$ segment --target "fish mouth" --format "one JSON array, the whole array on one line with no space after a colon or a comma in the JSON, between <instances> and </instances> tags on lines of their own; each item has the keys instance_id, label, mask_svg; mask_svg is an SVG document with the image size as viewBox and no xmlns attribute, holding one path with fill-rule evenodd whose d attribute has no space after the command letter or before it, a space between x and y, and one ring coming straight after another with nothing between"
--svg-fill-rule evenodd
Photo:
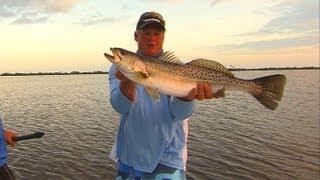
<instances>
[{"instance_id":1,"label":"fish mouth","mask_svg":"<svg viewBox=\"0 0 320 180\"><path fill-rule=\"evenodd\" d=\"M110 48L111 53L112 51L113 56L107 53L104 53L104 55L107 59L113 63L119 63L121 61L121 57L120 55L121 53L118 49L114 48Z\"/></svg>"},{"instance_id":2,"label":"fish mouth","mask_svg":"<svg viewBox=\"0 0 320 180\"><path fill-rule=\"evenodd\" d=\"M117 48L110 48L110 50L113 54L114 55L114 59L115 63L119 63L121 60L121 51Z\"/></svg>"},{"instance_id":3,"label":"fish mouth","mask_svg":"<svg viewBox=\"0 0 320 180\"><path fill-rule=\"evenodd\" d=\"M113 58L115 57L109 54L105 53L104 54L104 55L109 61L113 63L115 58Z\"/></svg>"}]
</instances>

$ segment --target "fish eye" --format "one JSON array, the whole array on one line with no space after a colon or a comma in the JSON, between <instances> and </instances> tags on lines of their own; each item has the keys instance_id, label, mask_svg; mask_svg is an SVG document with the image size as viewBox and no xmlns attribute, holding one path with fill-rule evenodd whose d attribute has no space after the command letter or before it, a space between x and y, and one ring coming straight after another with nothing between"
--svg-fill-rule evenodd
<instances>
[{"instance_id":1,"label":"fish eye","mask_svg":"<svg viewBox=\"0 0 320 180\"><path fill-rule=\"evenodd\" d=\"M120 51L120 54L123 55L123 56L129 54L125 51Z\"/></svg>"}]
</instances>

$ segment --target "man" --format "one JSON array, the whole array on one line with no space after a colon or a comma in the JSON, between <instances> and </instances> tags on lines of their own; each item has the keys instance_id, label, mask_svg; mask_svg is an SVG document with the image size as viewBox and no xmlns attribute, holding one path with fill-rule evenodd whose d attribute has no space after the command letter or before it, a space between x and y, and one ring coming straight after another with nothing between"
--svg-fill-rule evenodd
<instances>
[{"instance_id":1,"label":"man","mask_svg":"<svg viewBox=\"0 0 320 180\"><path fill-rule=\"evenodd\" d=\"M6 146L7 143L13 147L17 143L11 139L16 136L16 133L14 131L10 130L4 130L2 124L1 117L0 119L0 180L14 180L15 178L15 177L12 170L7 166L8 154Z\"/></svg>"},{"instance_id":2,"label":"man","mask_svg":"<svg viewBox=\"0 0 320 180\"><path fill-rule=\"evenodd\" d=\"M137 85L128 79L113 65L110 69L109 74L110 100L113 107L120 115L120 122L114 151L118 162L118 171L116 179L165 179L178 180L186 178L185 173L187 154L187 145L186 147L188 129L187 120L193 113L195 106L194 100L212 99L214 95L209 85L205 83L199 83L196 88L192 90L188 96L183 98L172 97L162 94L159 102L153 102L142 86ZM134 38L137 43L138 47L137 53L143 56L157 58L163 53L163 45L165 34L165 22L162 16L155 12L147 12L142 14L136 26L136 30L134 34Z\"/></svg>"}]
</instances>

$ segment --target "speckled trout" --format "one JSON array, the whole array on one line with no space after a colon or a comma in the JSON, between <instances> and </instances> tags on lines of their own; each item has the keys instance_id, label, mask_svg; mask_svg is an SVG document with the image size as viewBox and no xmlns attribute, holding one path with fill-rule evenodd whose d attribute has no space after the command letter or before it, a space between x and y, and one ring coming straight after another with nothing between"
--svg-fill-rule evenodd
<instances>
[{"instance_id":1,"label":"speckled trout","mask_svg":"<svg viewBox=\"0 0 320 180\"><path fill-rule=\"evenodd\" d=\"M250 94L266 107L271 110L275 110L278 106L278 102L282 100L286 78L284 75L280 74L271 75L248 80L235 77L226 67L216 61L204 59L196 59L186 63L181 62L179 59L170 52L163 53L158 59L146 57L124 49L118 48L110 48L112 55L105 53L105 57L117 67L126 77L134 82L143 86L148 94L155 100L159 99L161 93L177 97L186 97L192 89L196 87L198 82L205 82L210 84L214 93L217 93L224 97L224 91L244 91Z\"/></svg>"}]
</instances>

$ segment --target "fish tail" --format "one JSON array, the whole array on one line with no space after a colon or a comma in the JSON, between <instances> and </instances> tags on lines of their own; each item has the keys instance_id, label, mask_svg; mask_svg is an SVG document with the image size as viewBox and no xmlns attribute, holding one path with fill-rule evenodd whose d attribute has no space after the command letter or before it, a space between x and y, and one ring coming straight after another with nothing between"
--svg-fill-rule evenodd
<instances>
[{"instance_id":1,"label":"fish tail","mask_svg":"<svg viewBox=\"0 0 320 180\"><path fill-rule=\"evenodd\" d=\"M272 75L254 79L254 83L261 87L261 91L257 92L252 92L252 95L262 104L267 108L271 110L275 110L278 106L278 102L276 101L281 101L281 100L283 96L284 89L286 82L286 75L276 74Z\"/></svg>"}]
</instances>

